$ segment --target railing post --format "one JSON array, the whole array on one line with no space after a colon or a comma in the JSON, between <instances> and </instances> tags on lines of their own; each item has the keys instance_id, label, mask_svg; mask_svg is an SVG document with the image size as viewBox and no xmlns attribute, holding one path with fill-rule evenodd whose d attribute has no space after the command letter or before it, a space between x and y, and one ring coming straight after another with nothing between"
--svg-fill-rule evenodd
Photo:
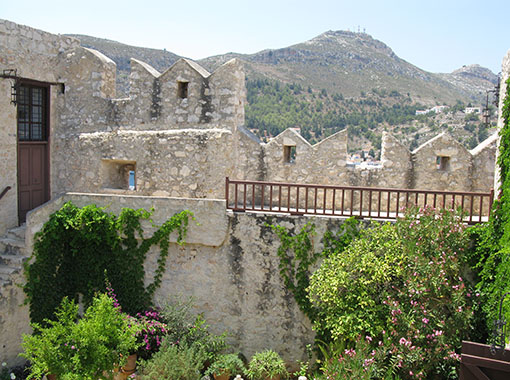
<instances>
[{"instance_id":1,"label":"railing post","mask_svg":"<svg viewBox=\"0 0 510 380\"><path fill-rule=\"evenodd\" d=\"M226 204L227 210L229 207L229 177L227 176L225 180L225 194Z\"/></svg>"}]
</instances>

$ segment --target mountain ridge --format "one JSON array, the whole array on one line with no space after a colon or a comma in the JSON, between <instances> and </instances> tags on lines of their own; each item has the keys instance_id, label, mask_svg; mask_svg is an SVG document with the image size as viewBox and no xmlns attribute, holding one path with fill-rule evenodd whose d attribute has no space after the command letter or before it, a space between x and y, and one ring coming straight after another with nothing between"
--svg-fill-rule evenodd
<instances>
[{"instance_id":1,"label":"mountain ridge","mask_svg":"<svg viewBox=\"0 0 510 380\"><path fill-rule=\"evenodd\" d=\"M209 57L195 61L211 71L232 58L244 60L248 79L266 78L281 81L285 83L296 83L314 88L318 90L324 88L331 93L340 93L346 96L355 97L374 88L379 89L396 90L402 93L409 93L413 99L427 105L444 104L453 104L458 100L466 102L481 101L485 90L491 89L497 81L497 76L488 69L476 64L466 65L450 73L431 73L421 69L397 56L389 46L365 33L329 30L307 41L277 49L267 49L251 54L243 54L232 52ZM136 58L149 64L159 71L165 70L182 57L166 50L137 47L110 40L89 36L72 34L68 36L78 38L83 46L99 50L117 63L121 92L126 92L130 58Z\"/></svg>"}]
</instances>

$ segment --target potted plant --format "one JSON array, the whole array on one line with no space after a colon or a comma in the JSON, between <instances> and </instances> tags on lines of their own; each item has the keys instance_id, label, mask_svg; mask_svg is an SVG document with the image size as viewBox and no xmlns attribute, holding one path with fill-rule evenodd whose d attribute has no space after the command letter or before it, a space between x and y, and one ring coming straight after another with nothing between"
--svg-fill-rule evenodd
<instances>
[{"instance_id":1,"label":"potted plant","mask_svg":"<svg viewBox=\"0 0 510 380\"><path fill-rule=\"evenodd\" d=\"M55 314L57 320L45 320L44 325L36 323L31 324L33 331L33 335L23 335L23 340L22 347L24 352L19 355L29 360L31 364L28 379L34 378L38 379L47 374L59 376L68 371L68 366L71 361L71 347L68 343L70 337L78 314L78 306L65 297Z\"/></svg>"},{"instance_id":2,"label":"potted plant","mask_svg":"<svg viewBox=\"0 0 510 380\"><path fill-rule=\"evenodd\" d=\"M245 373L246 369L242 361L237 354L225 354L221 355L218 355L215 361L211 364L206 372L206 375L210 375L212 374L215 380L227 380L231 377L235 375Z\"/></svg>"},{"instance_id":3,"label":"potted plant","mask_svg":"<svg viewBox=\"0 0 510 380\"><path fill-rule=\"evenodd\" d=\"M46 320L47 328L37 324L32 325L35 332L31 335L24 335L22 346L24 351L21 355L30 361L31 365L30 372L28 379L39 378L46 374L53 374L58 379L72 378L91 379L111 379L114 375L114 368L124 364L130 352L134 352L138 347L135 336L139 328L127 315L123 314L108 295L100 294L94 298L91 305L85 312L83 318L78 319L78 306L65 298L56 313L56 321Z\"/></svg>"},{"instance_id":4,"label":"potted plant","mask_svg":"<svg viewBox=\"0 0 510 380\"><path fill-rule=\"evenodd\" d=\"M288 377L288 373L286 369L285 364L279 354L271 350L266 350L254 354L249 363L247 373L249 380L277 380Z\"/></svg>"}]
</instances>

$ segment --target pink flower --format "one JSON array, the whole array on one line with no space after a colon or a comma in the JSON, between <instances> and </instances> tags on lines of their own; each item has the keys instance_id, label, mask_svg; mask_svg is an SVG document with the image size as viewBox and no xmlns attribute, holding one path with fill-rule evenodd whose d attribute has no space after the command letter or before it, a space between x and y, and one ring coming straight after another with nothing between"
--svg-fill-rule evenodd
<instances>
[{"instance_id":1,"label":"pink flower","mask_svg":"<svg viewBox=\"0 0 510 380\"><path fill-rule=\"evenodd\" d=\"M422 317L422 321L425 325L426 324L429 322L429 319L428 319L424 317L423 319Z\"/></svg>"}]
</instances>

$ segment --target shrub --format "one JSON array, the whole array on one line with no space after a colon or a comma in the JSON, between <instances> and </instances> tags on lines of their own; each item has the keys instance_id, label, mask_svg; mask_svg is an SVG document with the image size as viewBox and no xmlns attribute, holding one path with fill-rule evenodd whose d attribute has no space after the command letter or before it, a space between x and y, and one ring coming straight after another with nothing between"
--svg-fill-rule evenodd
<instances>
[{"instance_id":1,"label":"shrub","mask_svg":"<svg viewBox=\"0 0 510 380\"><path fill-rule=\"evenodd\" d=\"M211 374L219 375L226 374L230 376L245 373L246 371L244 364L237 354L225 354L223 355L219 355L206 371L206 375L213 375Z\"/></svg>"},{"instance_id":2,"label":"shrub","mask_svg":"<svg viewBox=\"0 0 510 380\"><path fill-rule=\"evenodd\" d=\"M181 345L202 347L209 361L214 361L215 356L227 347L225 340L226 333L219 335L212 334L209 330L209 327L202 315L195 316L191 311L193 304L192 298L185 301L178 299L173 300L162 307L161 314L162 320L167 326L167 335L165 339L174 344Z\"/></svg>"},{"instance_id":3,"label":"shrub","mask_svg":"<svg viewBox=\"0 0 510 380\"><path fill-rule=\"evenodd\" d=\"M48 327L43 327L36 323L31 324L35 332L31 335L24 335L22 345L24 352L20 355L29 360L31 364L29 378L40 378L48 373L57 375L59 379L92 379L102 377L106 374L111 374L114 367L118 365L122 357L127 358L130 352L135 351L137 347L135 334L138 330L138 326L117 308L113 299L104 293L94 298L91 305L85 312L84 317L78 320L78 306L65 298L56 312L57 319L54 321L46 320Z\"/></svg>"},{"instance_id":4,"label":"shrub","mask_svg":"<svg viewBox=\"0 0 510 380\"><path fill-rule=\"evenodd\" d=\"M284 378L288 377L288 373L286 369L283 361L279 354L271 350L266 350L254 354L248 365L247 375L250 380L261 380L274 378L278 376Z\"/></svg>"},{"instance_id":5,"label":"shrub","mask_svg":"<svg viewBox=\"0 0 510 380\"><path fill-rule=\"evenodd\" d=\"M201 377L201 371L207 358L207 355L203 348L197 345L193 345L189 346L184 344L178 345L172 342L168 339L165 339L159 351L155 353L151 360L147 361L143 366L141 370L141 380L199 380Z\"/></svg>"},{"instance_id":6,"label":"shrub","mask_svg":"<svg viewBox=\"0 0 510 380\"><path fill-rule=\"evenodd\" d=\"M471 309L473 294L462 277L464 254L468 241L460 215L454 212L426 207L419 210L408 210L405 217L394 224L376 224L366 230L343 251L331 255L312 276L309 291L310 298L319 310L318 326L329 330L334 342L346 342L347 347L352 347L358 336L368 334L378 341L385 336L389 339L392 356L400 355L402 359L398 373L403 378L415 377L420 378L436 375L446 379L454 375L462 338L468 337L472 315Z\"/></svg>"}]
</instances>

